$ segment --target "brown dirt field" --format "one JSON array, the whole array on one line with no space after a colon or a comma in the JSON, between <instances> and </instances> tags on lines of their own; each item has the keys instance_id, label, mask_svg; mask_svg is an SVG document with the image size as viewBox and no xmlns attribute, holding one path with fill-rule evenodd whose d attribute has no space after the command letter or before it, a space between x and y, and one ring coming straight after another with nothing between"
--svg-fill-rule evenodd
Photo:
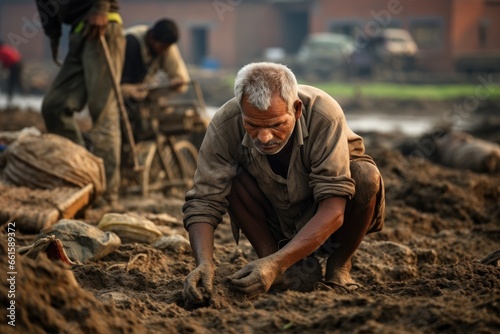
<instances>
[{"instance_id":1,"label":"brown dirt field","mask_svg":"<svg viewBox=\"0 0 500 334\"><path fill-rule=\"evenodd\" d=\"M387 197L387 216L384 229L365 238L353 260L352 276L363 287L351 294L308 287L312 272L305 264L297 272L296 281L305 283L287 291L273 290L258 298L250 300L231 291L223 279L257 257L245 238L236 246L227 220L217 229L215 259L218 265L214 299L209 306L197 308L185 302L182 296L183 279L195 266L190 250L163 251L141 244L124 244L115 252L98 261L70 268L43 258L35 262L17 255L16 266L16 328L7 325L6 316L8 302L7 261L6 241L0 244L1 274L0 297L4 306L0 312L2 333L272 333L280 332L297 333L498 333L500 329L500 269L498 265L486 265L476 261L500 248L500 174L489 175L445 168L428 161L412 160L388 143L402 142L401 135L366 133L367 152L374 157L384 177ZM182 200L157 194L147 198L127 197L122 202L129 210L144 216L167 213L180 220ZM18 130L21 125L43 125L37 113L8 115L0 112L0 130ZM100 217L97 211L88 210L79 217L95 225ZM498 142L499 126L491 130L491 122L487 131L474 132ZM17 245L28 245L34 236L17 234ZM168 226L180 234L186 235L179 221ZM78 286L71 285L71 273L76 279ZM157 219L157 225L167 225L163 220Z\"/></svg>"}]
</instances>

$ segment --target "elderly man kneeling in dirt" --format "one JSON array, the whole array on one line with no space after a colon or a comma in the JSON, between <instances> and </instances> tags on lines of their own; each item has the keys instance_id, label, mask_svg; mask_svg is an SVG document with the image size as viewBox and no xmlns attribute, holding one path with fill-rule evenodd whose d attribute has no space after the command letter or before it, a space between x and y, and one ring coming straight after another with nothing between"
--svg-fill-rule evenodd
<instances>
[{"instance_id":1,"label":"elderly man kneeling in dirt","mask_svg":"<svg viewBox=\"0 0 500 334\"><path fill-rule=\"evenodd\" d=\"M350 274L352 257L365 235L382 229L385 215L384 187L380 173L371 157L365 154L363 140L348 127L342 109L332 97L317 88L298 84L294 75L286 66L272 63L253 63L243 67L237 74L234 90L236 96L220 108L210 124L200 151L193 189L187 193L183 209L185 226L188 232L197 267L185 279L184 294L187 300L196 304L207 302L211 297L215 271L213 259L214 230L222 220L222 216L227 210L234 228L241 229L255 250L259 258L229 277L229 283L236 289L252 297L267 292L273 284L283 281L285 270L309 256L322 253L328 256L323 283L331 287L351 290L357 286Z\"/></svg>"}]
</instances>

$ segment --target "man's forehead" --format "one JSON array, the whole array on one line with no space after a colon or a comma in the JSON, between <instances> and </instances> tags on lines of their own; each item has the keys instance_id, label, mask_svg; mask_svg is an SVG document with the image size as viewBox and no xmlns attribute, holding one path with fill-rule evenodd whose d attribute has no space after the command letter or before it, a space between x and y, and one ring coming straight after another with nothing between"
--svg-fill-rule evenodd
<instances>
[{"instance_id":1,"label":"man's forehead","mask_svg":"<svg viewBox=\"0 0 500 334\"><path fill-rule=\"evenodd\" d=\"M272 93L270 103L272 107L277 107L281 105L285 105L287 104L278 92L274 92L276 93ZM244 106L244 105L251 106L255 108L257 107L249 101L249 97L248 94L244 94L242 97L241 105Z\"/></svg>"}]
</instances>

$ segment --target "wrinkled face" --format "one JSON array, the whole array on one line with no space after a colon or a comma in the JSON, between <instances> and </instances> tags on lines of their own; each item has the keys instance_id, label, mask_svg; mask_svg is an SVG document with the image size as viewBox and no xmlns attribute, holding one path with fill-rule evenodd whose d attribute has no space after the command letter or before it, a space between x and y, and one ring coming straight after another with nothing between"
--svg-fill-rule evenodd
<instances>
[{"instance_id":1,"label":"wrinkled face","mask_svg":"<svg viewBox=\"0 0 500 334\"><path fill-rule=\"evenodd\" d=\"M267 111L261 111L250 104L245 95L242 100L242 119L244 128L252 140L257 150L261 153L267 155L272 155L280 152L287 143L293 132L296 120L300 117L302 110L302 105L300 100L295 101L293 106L294 110L289 110L288 104L277 94L273 94L270 106Z\"/></svg>"}]
</instances>

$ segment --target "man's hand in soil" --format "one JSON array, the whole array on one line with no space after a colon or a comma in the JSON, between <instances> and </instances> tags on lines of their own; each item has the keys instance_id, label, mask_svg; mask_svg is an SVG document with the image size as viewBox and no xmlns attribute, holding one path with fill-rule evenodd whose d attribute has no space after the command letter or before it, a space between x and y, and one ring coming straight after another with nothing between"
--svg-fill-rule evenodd
<instances>
[{"instance_id":1,"label":"man's hand in soil","mask_svg":"<svg viewBox=\"0 0 500 334\"><path fill-rule=\"evenodd\" d=\"M208 303L212 296L214 276L214 268L212 264L208 263L202 263L195 268L187 277L184 284L184 298L193 303L194 304L199 304Z\"/></svg>"},{"instance_id":2,"label":"man's hand in soil","mask_svg":"<svg viewBox=\"0 0 500 334\"><path fill-rule=\"evenodd\" d=\"M94 12L89 14L87 18L87 25L84 34L85 38L98 39L104 34L108 21L107 13L100 13Z\"/></svg>"},{"instance_id":3,"label":"man's hand in soil","mask_svg":"<svg viewBox=\"0 0 500 334\"><path fill-rule=\"evenodd\" d=\"M253 261L248 264L243 268L231 276L229 277L229 281L235 289L252 297L262 294L268 291L280 273L278 263L270 256L269 256Z\"/></svg>"}]
</instances>

